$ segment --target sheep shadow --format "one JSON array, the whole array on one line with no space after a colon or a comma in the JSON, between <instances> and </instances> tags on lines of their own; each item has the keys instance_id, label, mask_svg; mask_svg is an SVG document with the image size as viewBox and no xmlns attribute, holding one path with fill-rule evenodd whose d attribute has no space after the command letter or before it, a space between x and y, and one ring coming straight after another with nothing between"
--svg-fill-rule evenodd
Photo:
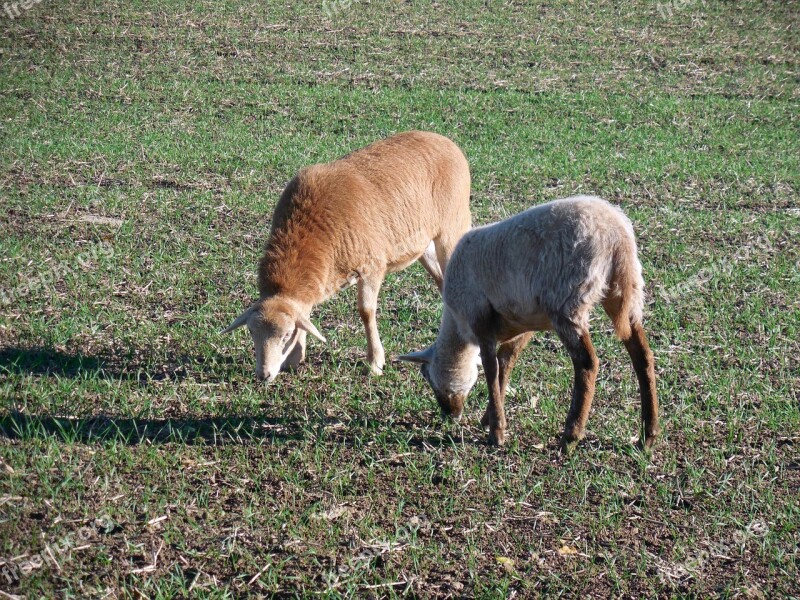
<instances>
[{"instance_id":1,"label":"sheep shadow","mask_svg":"<svg viewBox=\"0 0 800 600\"><path fill-rule=\"evenodd\" d=\"M74 378L90 375L100 379L136 381L142 386L154 381L170 380L177 381L187 378L186 357L175 357L168 365L164 365L155 370L146 371L132 366L132 360L128 364L123 357L115 355L91 355L79 353L67 353L46 347L0 347L0 374L52 376L63 378Z\"/></svg>"},{"instance_id":2,"label":"sheep shadow","mask_svg":"<svg viewBox=\"0 0 800 600\"><path fill-rule=\"evenodd\" d=\"M18 410L0 415L0 438L11 440L24 440L48 438L65 443L79 443L91 445L113 442L133 446L143 444L155 445L173 443L186 445L241 446L252 444L280 444L314 439L349 448L357 448L355 428L334 418L318 418L307 420L261 416L238 416L228 417L152 419L102 414L83 417L72 417L23 413ZM393 429L384 439L423 451L457 443L459 439L446 433L420 433L415 423L395 423ZM380 419L358 420L361 432L378 431L387 425Z\"/></svg>"},{"instance_id":3,"label":"sheep shadow","mask_svg":"<svg viewBox=\"0 0 800 600\"><path fill-rule=\"evenodd\" d=\"M302 423L298 420L265 416L188 417L155 419L103 414L81 417L26 414L15 410L4 414L0 412L0 437L11 439L28 439L32 437L54 437L63 441L76 441L88 444L109 441L116 441L130 444L179 442L190 444L208 443L213 444L244 443L259 439L274 441L303 438ZM91 355L79 353L67 353L45 347L0 347L0 380L5 375L30 375L63 378L76 378L89 377L106 380L127 381L143 386L166 380L177 382L189 377L185 357L176 357L154 370L144 370L117 356Z\"/></svg>"},{"instance_id":4,"label":"sheep shadow","mask_svg":"<svg viewBox=\"0 0 800 600\"><path fill-rule=\"evenodd\" d=\"M16 410L0 411L0 438L12 439L53 438L66 443L95 444L109 442L123 443L127 445L176 443L220 445L262 443L278 443L323 437L329 442L346 446L355 446L353 426L323 414L311 415L272 416L268 414L219 416L215 417L191 416L171 418L143 418L126 415L100 414L74 417L49 414L28 414ZM71 354L44 347L22 348L0 347L0 380L9 375L32 375L63 378L80 378L88 376L104 380L127 381L144 386L163 380L180 381L193 375L187 372L183 358L178 356L155 372L132 368L116 356L90 355L78 353ZM418 422L402 421L393 423L393 430L388 437L417 448L437 447L447 442L445 436L420 431ZM358 429L367 434L381 430L386 424L378 418L358 419ZM221 358L218 363L238 364L232 359ZM222 376L215 378L204 377L205 381L223 380Z\"/></svg>"},{"instance_id":5,"label":"sheep shadow","mask_svg":"<svg viewBox=\"0 0 800 600\"><path fill-rule=\"evenodd\" d=\"M215 445L244 444L262 441L277 443L281 441L300 440L305 437L301 423L288 419L264 417L235 417L152 419L107 415L103 414L84 417L64 417L48 415L30 415L15 410L8 414L0 416L0 436L9 439L54 438L64 442L94 444L112 441L121 442L127 445L177 443L190 445L205 444Z\"/></svg>"}]
</instances>

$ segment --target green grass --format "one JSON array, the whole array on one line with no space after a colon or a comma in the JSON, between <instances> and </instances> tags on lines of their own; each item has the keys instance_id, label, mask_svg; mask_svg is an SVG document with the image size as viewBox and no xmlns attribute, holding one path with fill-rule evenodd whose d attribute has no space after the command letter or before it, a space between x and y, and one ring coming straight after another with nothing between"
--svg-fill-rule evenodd
<instances>
[{"instance_id":1,"label":"green grass","mask_svg":"<svg viewBox=\"0 0 800 600\"><path fill-rule=\"evenodd\" d=\"M0 591L19 597L221 598L246 596L415 597L799 597L800 497L800 250L800 101L797 8L792 2L675 2L669 10L649 2L452 3L357 1L328 17L322 3L44 2L14 20L0 16L0 453L0 558L19 567L43 555L44 563L8 582L0 566ZM513 373L507 448L492 450L478 424L487 389L479 383L461 426L440 422L432 394L413 367L392 362L380 379L363 375L365 340L351 290L318 308L313 316L329 343L310 342L308 365L266 388L252 380L252 346L246 334L218 335L255 294L255 268L278 194L299 167L335 158L387 134L414 128L439 131L462 146L473 168L473 221L487 223L541 202L575 193L597 193L621 205L635 222L648 287L647 328L657 361L664 435L651 458L635 452L638 392L626 355L599 312L593 324L602 369L587 438L569 458L558 453L558 435L567 410L572 366L554 335L538 335ZM441 302L422 269L418 265L388 278L381 297L379 326L389 356L425 346L435 338Z\"/></svg>"}]
</instances>

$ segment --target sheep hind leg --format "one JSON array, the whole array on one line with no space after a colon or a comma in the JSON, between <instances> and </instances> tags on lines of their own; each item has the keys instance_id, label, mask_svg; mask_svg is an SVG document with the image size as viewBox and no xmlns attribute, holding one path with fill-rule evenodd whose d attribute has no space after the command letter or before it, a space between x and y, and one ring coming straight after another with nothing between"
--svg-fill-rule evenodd
<instances>
[{"instance_id":1,"label":"sheep hind leg","mask_svg":"<svg viewBox=\"0 0 800 600\"><path fill-rule=\"evenodd\" d=\"M572 360L574 369L574 382L571 405L565 424L562 440L562 449L567 452L572 451L580 440L585 436L585 429L595 391L595 384L599 366L598 360L592 344L588 329L580 329L570 325L555 328L568 351Z\"/></svg>"},{"instance_id":2,"label":"sheep hind leg","mask_svg":"<svg viewBox=\"0 0 800 600\"><path fill-rule=\"evenodd\" d=\"M640 449L651 449L660 433L658 412L659 408L657 396L655 375L654 358L641 323L637 320L630 320L630 333L628 337L620 337L630 357L639 385L641 401L641 420L644 426L643 435L637 444ZM603 303L603 307L613 322L617 322L622 304L620 298L608 298Z\"/></svg>"},{"instance_id":3,"label":"sheep hind leg","mask_svg":"<svg viewBox=\"0 0 800 600\"><path fill-rule=\"evenodd\" d=\"M437 259L435 243L432 240L423 254L419 257L419 261L434 280L439 291L441 293L443 285L443 271Z\"/></svg>"},{"instance_id":4,"label":"sheep hind leg","mask_svg":"<svg viewBox=\"0 0 800 600\"><path fill-rule=\"evenodd\" d=\"M376 318L378 295L383 278L382 274L378 276L362 276L358 283L358 310L366 331L367 341L367 359L371 373L375 375L381 375L385 364L385 353L379 335Z\"/></svg>"},{"instance_id":5,"label":"sheep hind leg","mask_svg":"<svg viewBox=\"0 0 800 600\"><path fill-rule=\"evenodd\" d=\"M641 418L644 425L644 434L637 444L640 449L650 449L655 442L660 432L658 421L658 403L654 367L654 359L643 329L641 323L631 322L631 337L623 342L630 356L639 383L641 400Z\"/></svg>"},{"instance_id":6,"label":"sheep hind leg","mask_svg":"<svg viewBox=\"0 0 800 600\"><path fill-rule=\"evenodd\" d=\"M456 232L444 232L437 238L433 240L436 261L438 261L439 269L443 276L446 272L447 265L457 245L461 238L463 231Z\"/></svg>"}]
</instances>

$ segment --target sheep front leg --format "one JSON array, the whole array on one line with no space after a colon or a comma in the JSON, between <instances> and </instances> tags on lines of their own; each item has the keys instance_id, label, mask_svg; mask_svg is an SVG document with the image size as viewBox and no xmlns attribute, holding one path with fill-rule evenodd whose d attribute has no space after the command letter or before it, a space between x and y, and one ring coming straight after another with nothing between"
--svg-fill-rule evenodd
<instances>
[{"instance_id":1,"label":"sheep front leg","mask_svg":"<svg viewBox=\"0 0 800 600\"><path fill-rule=\"evenodd\" d=\"M575 374L571 406L565 424L562 442L562 449L568 452L573 450L576 445L585 436L585 429L595 390L596 375L600 366L588 331L579 332L572 328L558 330L558 332L572 359Z\"/></svg>"},{"instance_id":2,"label":"sheep front leg","mask_svg":"<svg viewBox=\"0 0 800 600\"><path fill-rule=\"evenodd\" d=\"M504 400L508 387L511 372L517 360L520 353L527 345L533 335L532 331L520 335L499 345L497 352L497 361L499 372L499 388L503 398L502 403L504 413ZM495 410L490 403L485 412L481 420L481 425L487 428L494 419L492 411Z\"/></svg>"},{"instance_id":3,"label":"sheep front leg","mask_svg":"<svg viewBox=\"0 0 800 600\"><path fill-rule=\"evenodd\" d=\"M499 345L497 356L499 366L500 386L504 394L507 390L511 372L521 352L527 345L533 336L533 332L528 332L517 336Z\"/></svg>"},{"instance_id":4,"label":"sheep front leg","mask_svg":"<svg viewBox=\"0 0 800 600\"><path fill-rule=\"evenodd\" d=\"M384 349L381 343L377 326L376 316L378 295L382 281L383 276L362 276L358 283L358 310L366 331L367 341L367 359L369 364L370 372L375 375L381 375L385 364L385 356Z\"/></svg>"},{"instance_id":5,"label":"sheep front leg","mask_svg":"<svg viewBox=\"0 0 800 600\"><path fill-rule=\"evenodd\" d=\"M488 341L481 341L480 346L481 360L489 391L489 402L485 413L481 421L482 426L489 428L489 445L502 446L505 440L506 422L504 411L504 398L505 390L501 387L495 341L493 339Z\"/></svg>"}]
</instances>

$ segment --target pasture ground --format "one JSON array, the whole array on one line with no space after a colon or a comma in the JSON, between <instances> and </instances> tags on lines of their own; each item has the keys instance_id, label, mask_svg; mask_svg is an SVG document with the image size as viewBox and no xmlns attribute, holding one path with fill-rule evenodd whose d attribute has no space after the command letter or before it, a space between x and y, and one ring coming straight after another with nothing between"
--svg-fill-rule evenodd
<instances>
[{"instance_id":1,"label":"pasture ground","mask_svg":"<svg viewBox=\"0 0 800 600\"><path fill-rule=\"evenodd\" d=\"M557 0L532 7L529 3L318 2L42 1L13 19L0 15L0 196L0 558L0 596L82 598L295 596L352 597L774 597L799 595L800 493L800 272L800 155L798 3L700 0L674 3ZM478 426L486 385L475 388L462 426L440 423L431 393L412 366L390 363L381 379L363 374L364 338L351 289L314 313L328 345L310 342L308 366L268 387L254 383L249 337L218 333L255 295L255 267L279 191L302 165L332 159L390 133L414 128L441 131L461 145L473 166L475 223L491 222L543 201L576 193L597 193L623 206L635 224L648 287L647 327L657 359L664 435L651 458L634 451L639 398L628 359L599 311L593 325L602 368L587 438L569 458L558 453L558 437L568 406L572 367L554 335L538 335L513 375L508 448L491 450ZM388 278L382 294L379 325L390 356L433 341L441 308L433 286L419 266Z\"/></svg>"}]
</instances>

